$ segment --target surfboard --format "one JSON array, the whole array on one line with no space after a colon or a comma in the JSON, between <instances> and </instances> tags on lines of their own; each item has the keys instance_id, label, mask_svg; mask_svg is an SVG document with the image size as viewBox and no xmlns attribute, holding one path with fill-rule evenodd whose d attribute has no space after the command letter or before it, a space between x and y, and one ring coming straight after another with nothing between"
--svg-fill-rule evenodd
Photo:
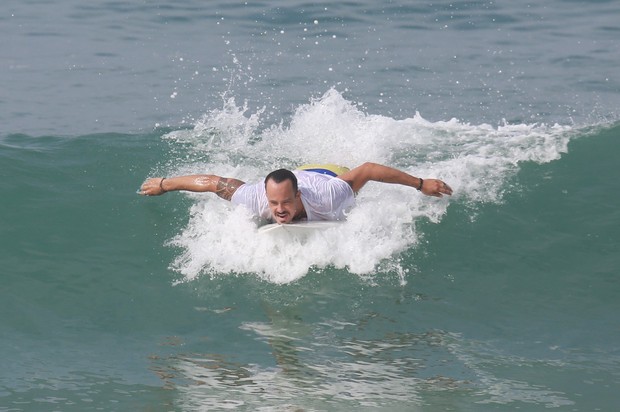
<instances>
[{"instance_id":1,"label":"surfboard","mask_svg":"<svg viewBox=\"0 0 620 412\"><path fill-rule=\"evenodd\" d=\"M334 177L345 173L351 170L347 167L343 166L334 164L308 164L297 167L297 170L301 170L310 171L314 172L328 175Z\"/></svg>"},{"instance_id":2,"label":"surfboard","mask_svg":"<svg viewBox=\"0 0 620 412\"><path fill-rule=\"evenodd\" d=\"M344 223L341 221L303 221L287 224L280 224L274 223L261 226L258 230L259 234L268 234L272 235L277 234L284 234L296 236L307 236L312 233L317 231L326 230L326 229L336 227Z\"/></svg>"}]
</instances>

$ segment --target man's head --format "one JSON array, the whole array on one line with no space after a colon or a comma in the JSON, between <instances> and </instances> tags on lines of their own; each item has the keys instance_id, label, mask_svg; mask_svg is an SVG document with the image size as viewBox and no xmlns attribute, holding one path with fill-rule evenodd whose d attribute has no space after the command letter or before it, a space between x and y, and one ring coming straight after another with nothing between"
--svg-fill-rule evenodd
<instances>
[{"instance_id":1,"label":"man's head","mask_svg":"<svg viewBox=\"0 0 620 412\"><path fill-rule=\"evenodd\" d=\"M301 200L296 177L290 170L284 169L279 169L270 173L265 179L265 188L268 202L273 218L278 224L291 223L302 207Z\"/></svg>"}]
</instances>

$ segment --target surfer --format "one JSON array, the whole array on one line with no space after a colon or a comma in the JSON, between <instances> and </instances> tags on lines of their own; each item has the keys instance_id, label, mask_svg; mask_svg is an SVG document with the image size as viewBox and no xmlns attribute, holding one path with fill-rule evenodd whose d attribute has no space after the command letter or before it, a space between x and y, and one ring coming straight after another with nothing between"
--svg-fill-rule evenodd
<instances>
[{"instance_id":1,"label":"surfer","mask_svg":"<svg viewBox=\"0 0 620 412\"><path fill-rule=\"evenodd\" d=\"M142 195L151 196L161 195L167 192L182 190L194 192L211 192L232 203L244 205L255 215L282 224L300 220L344 220L348 211L354 206L356 193L369 181L397 184L413 187L427 196L441 197L452 194L452 189L443 181L436 179L422 179L396 169L375 163L368 162L334 177L312 171L279 169L270 173L262 183L249 184L237 179L205 174L170 177L149 178L142 185L138 193Z\"/></svg>"}]
</instances>

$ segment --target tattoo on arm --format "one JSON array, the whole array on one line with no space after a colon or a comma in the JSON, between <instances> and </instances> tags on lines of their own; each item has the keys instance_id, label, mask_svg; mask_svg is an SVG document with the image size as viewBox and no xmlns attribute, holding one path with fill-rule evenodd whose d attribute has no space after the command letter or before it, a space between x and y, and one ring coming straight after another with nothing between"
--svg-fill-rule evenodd
<instances>
[{"instance_id":1,"label":"tattoo on arm","mask_svg":"<svg viewBox=\"0 0 620 412\"><path fill-rule=\"evenodd\" d=\"M232 196L239 187L245 183L237 179L220 177L217 181L215 193L220 197L226 200L231 201Z\"/></svg>"}]
</instances>

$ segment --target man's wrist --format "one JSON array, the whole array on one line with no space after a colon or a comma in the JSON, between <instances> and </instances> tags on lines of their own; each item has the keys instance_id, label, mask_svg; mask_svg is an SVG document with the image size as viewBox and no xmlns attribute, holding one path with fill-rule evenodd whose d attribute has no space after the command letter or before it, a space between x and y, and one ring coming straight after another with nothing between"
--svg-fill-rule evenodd
<instances>
[{"instance_id":1,"label":"man's wrist","mask_svg":"<svg viewBox=\"0 0 620 412\"><path fill-rule=\"evenodd\" d=\"M419 178L419 184L416 189L419 191L421 191L423 186L424 180L421 178Z\"/></svg>"}]
</instances>

